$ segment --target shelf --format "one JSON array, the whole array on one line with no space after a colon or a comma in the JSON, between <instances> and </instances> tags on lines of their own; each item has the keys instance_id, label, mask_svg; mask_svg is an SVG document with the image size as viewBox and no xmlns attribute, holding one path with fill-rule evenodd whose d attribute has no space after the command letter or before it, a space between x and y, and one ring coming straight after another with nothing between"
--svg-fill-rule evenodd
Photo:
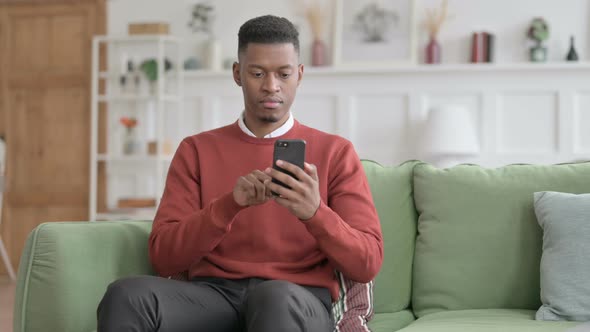
<instances>
[{"instance_id":1,"label":"shelf","mask_svg":"<svg viewBox=\"0 0 590 332\"><path fill-rule=\"evenodd\" d=\"M524 63L466 63L429 65L427 64L403 65L375 68L377 67L369 67L365 68L361 67L330 67L322 68L316 67L306 72L319 75L341 73L345 74L356 73L378 73L383 72L387 73L398 72L417 72L415 73L425 72L429 73L434 72L484 72L488 71L492 72L501 71L537 71L541 70L550 71L575 70L585 69L590 70L590 62L579 62L575 63L561 62L531 63L526 62Z\"/></svg>"},{"instance_id":2,"label":"shelf","mask_svg":"<svg viewBox=\"0 0 590 332\"><path fill-rule=\"evenodd\" d=\"M97 161L102 162L153 162L159 160L165 162L171 162L174 155L162 155L158 156L154 155L146 155L142 154L134 155L119 155L97 154Z\"/></svg>"},{"instance_id":3,"label":"shelf","mask_svg":"<svg viewBox=\"0 0 590 332\"><path fill-rule=\"evenodd\" d=\"M122 75L121 73L102 71L101 70L98 74L98 78L103 79L119 79ZM177 78L180 74L176 73L176 69L175 71L174 69L169 72L166 72L165 75L167 79L168 80L172 80Z\"/></svg>"},{"instance_id":4,"label":"shelf","mask_svg":"<svg viewBox=\"0 0 590 332\"><path fill-rule=\"evenodd\" d=\"M170 43L178 43L182 41L182 39L174 36L168 35L135 35L131 36L127 35L115 36L109 36L103 35L101 36L96 36L93 38L99 42L120 43L138 42L136 43L144 42L149 42L151 43L160 41Z\"/></svg>"},{"instance_id":5,"label":"shelf","mask_svg":"<svg viewBox=\"0 0 590 332\"><path fill-rule=\"evenodd\" d=\"M513 72L554 71L558 72L566 70L573 71L586 70L590 71L590 62L548 62L544 63L475 63L439 64L435 65L419 64L395 65L379 65L355 66L349 65L318 67L306 66L304 75L317 77L326 76L335 76L357 74L389 75L397 73L401 74L424 73L447 73L451 72L468 73L491 72ZM208 70L191 70L184 72L184 77L189 79L194 78L202 78L226 77L231 80L231 70L214 71Z\"/></svg>"},{"instance_id":6,"label":"shelf","mask_svg":"<svg viewBox=\"0 0 590 332\"><path fill-rule=\"evenodd\" d=\"M107 36L93 36L92 55L92 82L91 110L92 130L91 137L89 213L91 220L153 220L155 208L127 209L113 208L117 205L112 200L124 193L135 192L145 192L147 184L152 195L159 198L163 192L166 174L174 155L166 143L172 134L168 124L181 121L183 110L183 76L181 39L170 35L153 35ZM125 155L123 151L108 143L109 150L98 154L100 142L119 142L119 123L110 120L101 125L102 118L111 119L119 116L123 112L131 112L145 123L145 131L154 135L145 147L137 150L137 154ZM164 63L167 58L176 64L175 68L158 76L158 82L151 82L145 75L129 77L125 85L121 85L121 74L113 67L100 64L120 62L124 58L130 59L129 55L156 59L157 63ZM103 199L112 209L99 213L97 203ZM106 181L106 189L101 192L99 183ZM99 172L100 167L107 167L105 172ZM136 77L140 77L139 83L135 85ZM138 181L140 175L147 181ZM107 52L103 52L103 46L107 46ZM159 154L151 155L156 149ZM152 142L157 142L155 150ZM117 180L116 184L109 180Z\"/></svg>"},{"instance_id":7,"label":"shelf","mask_svg":"<svg viewBox=\"0 0 590 332\"><path fill-rule=\"evenodd\" d=\"M99 95L97 99L99 103L100 102L138 102L157 101L159 100L169 102L177 102L177 103L181 102L181 98L177 96L169 95L163 95L159 97L152 95L134 95L128 94L130 95L121 94L123 95Z\"/></svg>"}]
</instances>

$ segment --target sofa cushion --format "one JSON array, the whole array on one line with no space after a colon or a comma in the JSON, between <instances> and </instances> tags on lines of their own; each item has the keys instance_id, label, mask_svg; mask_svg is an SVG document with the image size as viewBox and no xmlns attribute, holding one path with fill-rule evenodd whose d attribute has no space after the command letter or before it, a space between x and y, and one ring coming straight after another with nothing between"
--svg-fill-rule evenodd
<instances>
[{"instance_id":1,"label":"sofa cushion","mask_svg":"<svg viewBox=\"0 0 590 332\"><path fill-rule=\"evenodd\" d=\"M375 280L374 293L374 313L391 313L399 311L408 307L410 302L411 289L412 262L414 250L416 231L416 211L414 206L412 186L412 170L417 161L409 161L394 167L385 167L371 161L364 160L363 165L371 190L374 201L380 220L384 242L384 261L380 272Z\"/></svg>"},{"instance_id":2,"label":"sofa cushion","mask_svg":"<svg viewBox=\"0 0 590 332\"><path fill-rule=\"evenodd\" d=\"M535 310L503 309L481 309L479 310L468 310L448 311L427 315L417 320L398 332L455 332L459 331L480 332L555 332L567 331L580 323L568 322L552 322L538 321L534 319L535 314Z\"/></svg>"},{"instance_id":3,"label":"sofa cushion","mask_svg":"<svg viewBox=\"0 0 590 332\"><path fill-rule=\"evenodd\" d=\"M375 314L372 320L368 324L371 332L390 332L397 331L407 326L415 320L414 316L410 310L404 310L394 313L387 313ZM364 330L355 330L355 332L366 331Z\"/></svg>"},{"instance_id":4,"label":"sofa cushion","mask_svg":"<svg viewBox=\"0 0 590 332\"><path fill-rule=\"evenodd\" d=\"M590 254L590 194L582 194L578 195L554 192L537 192L534 196L534 202L535 212L539 223L543 230L543 249L540 268L541 300L543 304L536 314L536 318L542 320L559 320L590 321L590 265L588 261Z\"/></svg>"},{"instance_id":5,"label":"sofa cushion","mask_svg":"<svg viewBox=\"0 0 590 332\"><path fill-rule=\"evenodd\" d=\"M480 309L496 308L537 310L540 305L539 267L541 254L542 234L534 213L533 193L539 191L554 191L580 193L590 191L590 163L554 165L511 165L495 169L488 169L473 165L462 165L446 169L439 169L423 163L414 167L414 197L419 216L414 265L412 297L414 312L418 317L443 310Z\"/></svg>"}]
</instances>

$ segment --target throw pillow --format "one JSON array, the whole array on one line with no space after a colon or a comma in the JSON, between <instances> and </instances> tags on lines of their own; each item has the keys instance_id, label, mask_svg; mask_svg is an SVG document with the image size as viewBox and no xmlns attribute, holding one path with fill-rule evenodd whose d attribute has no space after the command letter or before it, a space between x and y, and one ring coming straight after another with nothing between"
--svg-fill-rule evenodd
<instances>
[{"instance_id":1,"label":"throw pillow","mask_svg":"<svg viewBox=\"0 0 590 332\"><path fill-rule=\"evenodd\" d=\"M373 317L373 282L365 283L358 283L350 280L343 276L341 272L336 272L340 287L340 295L338 301L334 302L332 308L335 324L334 332L350 332L371 331L366 323Z\"/></svg>"},{"instance_id":2,"label":"throw pillow","mask_svg":"<svg viewBox=\"0 0 590 332\"><path fill-rule=\"evenodd\" d=\"M537 219L543 231L543 248L540 269L541 298L542 304L536 314L536 320L553 320L590 321L590 266L589 262L590 252L590 194L574 194L546 191L534 193L534 206Z\"/></svg>"}]
</instances>

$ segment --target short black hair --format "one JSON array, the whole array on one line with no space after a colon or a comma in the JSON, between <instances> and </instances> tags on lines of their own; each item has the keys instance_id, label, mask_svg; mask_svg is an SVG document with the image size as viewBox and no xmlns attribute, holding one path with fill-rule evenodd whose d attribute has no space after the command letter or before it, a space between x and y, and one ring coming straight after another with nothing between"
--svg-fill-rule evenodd
<instances>
[{"instance_id":1,"label":"short black hair","mask_svg":"<svg viewBox=\"0 0 590 332\"><path fill-rule=\"evenodd\" d=\"M249 43L260 43L264 44L285 43L292 43L298 55L299 53L299 33L294 25L287 18L270 15L265 15L250 19L241 26L238 33L238 54L245 51Z\"/></svg>"}]
</instances>

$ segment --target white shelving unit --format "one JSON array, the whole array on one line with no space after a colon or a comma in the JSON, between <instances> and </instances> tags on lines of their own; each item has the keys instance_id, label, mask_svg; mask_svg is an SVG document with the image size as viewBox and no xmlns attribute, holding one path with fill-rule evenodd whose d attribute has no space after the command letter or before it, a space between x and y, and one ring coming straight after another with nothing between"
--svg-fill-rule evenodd
<instances>
[{"instance_id":1,"label":"white shelving unit","mask_svg":"<svg viewBox=\"0 0 590 332\"><path fill-rule=\"evenodd\" d=\"M162 193L168 168L172 158L172 151L166 152L164 148L166 142L171 149L181 138L176 136L183 123L183 74L181 40L175 37L163 35L117 36L97 36L93 38L92 54L91 131L89 221L105 220L144 219L153 219L157 207ZM147 59L155 59L157 64L157 80L151 84L143 77L138 85L130 80L125 81L126 89L122 84L121 78L126 72L128 59L133 59L137 75L140 62ZM137 133L138 143L142 147L132 154L123 154L121 133L125 130L118 120L123 116L133 117L138 120ZM101 164L105 165L106 187L106 211L99 211L98 200L98 169ZM138 208L120 208L117 202L122 199L147 198L155 200L155 206ZM99 126L100 112L105 112L106 124L105 137L100 137ZM147 142L155 142L155 153L148 153ZM99 151L99 141L106 140L106 151ZM165 67L166 59L172 63L172 69L167 73ZM99 66L106 61L106 69ZM132 84L134 89L127 88Z\"/></svg>"}]
</instances>

